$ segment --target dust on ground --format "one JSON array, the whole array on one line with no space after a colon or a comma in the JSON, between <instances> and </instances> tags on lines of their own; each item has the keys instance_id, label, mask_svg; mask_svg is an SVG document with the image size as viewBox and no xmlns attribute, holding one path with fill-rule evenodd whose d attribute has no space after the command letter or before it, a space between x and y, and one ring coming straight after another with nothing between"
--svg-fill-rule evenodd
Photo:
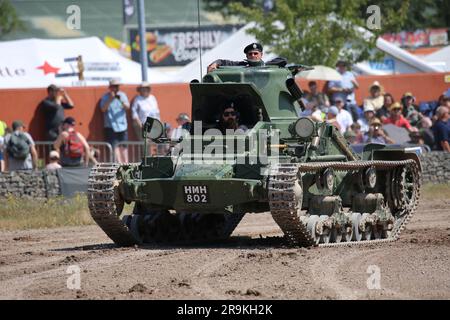
<instances>
[{"instance_id":1,"label":"dust on ground","mask_svg":"<svg viewBox=\"0 0 450 320\"><path fill-rule=\"evenodd\" d=\"M228 241L200 246L176 247L159 247L155 246L124 248L117 248L97 226L71 227L41 230L0 232L0 299L226 299L450 299L450 200L422 200L418 210L397 242L386 244L354 247L299 249L285 247L281 238L281 233L269 214L247 215ZM67 283L76 287L70 272L80 270L80 289L68 289ZM376 274L379 269L379 289Z\"/></svg>"}]
</instances>

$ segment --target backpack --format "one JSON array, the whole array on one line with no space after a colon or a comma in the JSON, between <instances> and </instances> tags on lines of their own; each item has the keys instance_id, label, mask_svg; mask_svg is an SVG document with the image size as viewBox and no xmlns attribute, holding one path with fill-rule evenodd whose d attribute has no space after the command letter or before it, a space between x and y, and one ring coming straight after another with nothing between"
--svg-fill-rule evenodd
<instances>
[{"instance_id":1,"label":"backpack","mask_svg":"<svg viewBox=\"0 0 450 320\"><path fill-rule=\"evenodd\" d=\"M78 136L76 131L70 131L69 134L64 150L64 155L69 158L73 159L80 158L84 155L84 147Z\"/></svg>"},{"instance_id":2,"label":"backpack","mask_svg":"<svg viewBox=\"0 0 450 320\"><path fill-rule=\"evenodd\" d=\"M15 159L20 160L25 160L30 153L30 142L29 140L24 133L20 132L18 133L12 133L8 142L7 149L9 155Z\"/></svg>"}]
</instances>

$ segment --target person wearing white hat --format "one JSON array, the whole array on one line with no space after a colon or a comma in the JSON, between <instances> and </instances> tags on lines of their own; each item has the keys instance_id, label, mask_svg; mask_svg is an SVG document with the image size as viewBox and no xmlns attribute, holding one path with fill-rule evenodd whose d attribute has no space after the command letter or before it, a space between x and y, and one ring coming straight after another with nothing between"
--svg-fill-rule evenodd
<instances>
[{"instance_id":1,"label":"person wearing white hat","mask_svg":"<svg viewBox=\"0 0 450 320\"><path fill-rule=\"evenodd\" d=\"M378 81L376 81L372 83L373 84L369 87L369 91L370 95L369 97L365 99L363 104L365 109L367 105L373 106L374 112L376 112L383 107L384 103L384 89Z\"/></svg>"},{"instance_id":2,"label":"person wearing white hat","mask_svg":"<svg viewBox=\"0 0 450 320\"><path fill-rule=\"evenodd\" d=\"M52 150L49 155L50 162L46 165L46 169L49 170L56 170L62 168L62 167L59 163L60 157L58 151L54 150Z\"/></svg>"},{"instance_id":3,"label":"person wearing white hat","mask_svg":"<svg viewBox=\"0 0 450 320\"><path fill-rule=\"evenodd\" d=\"M148 117L155 118L160 120L160 112L157 100L155 96L151 94L151 87L149 82L143 82L138 86L137 90L139 94L134 99L131 108L132 115L133 125L137 138L141 141L143 140L142 133L142 127Z\"/></svg>"},{"instance_id":4,"label":"person wearing white hat","mask_svg":"<svg viewBox=\"0 0 450 320\"><path fill-rule=\"evenodd\" d=\"M372 104L371 103L367 103L364 107L364 118L358 119L357 123L358 122L361 128L361 131L363 134L369 131L371 122L375 117L375 110Z\"/></svg>"},{"instance_id":5,"label":"person wearing white hat","mask_svg":"<svg viewBox=\"0 0 450 320\"><path fill-rule=\"evenodd\" d=\"M176 119L176 121L178 125L178 127L173 130L172 131L171 136L171 140L177 141L176 140L180 139L180 137L185 136L188 132L187 128L186 128L190 122L190 119L187 113L180 113Z\"/></svg>"}]
</instances>

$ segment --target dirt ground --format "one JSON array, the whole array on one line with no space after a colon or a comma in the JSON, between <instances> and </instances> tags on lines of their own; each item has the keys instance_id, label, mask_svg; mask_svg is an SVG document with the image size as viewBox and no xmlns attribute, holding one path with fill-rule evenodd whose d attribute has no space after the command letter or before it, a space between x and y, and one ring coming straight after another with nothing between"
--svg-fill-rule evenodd
<instances>
[{"instance_id":1,"label":"dirt ground","mask_svg":"<svg viewBox=\"0 0 450 320\"><path fill-rule=\"evenodd\" d=\"M291 249L283 246L278 228L268 214L246 216L228 241L204 246L119 248L115 247L97 226L61 228L57 229L5 232L0 232L0 299L7 299L356 299L450 299L450 200L434 201L422 201L418 211L402 234L401 239L395 243L346 248ZM68 289L66 281L75 279L67 272L74 264L80 269L80 289ZM374 286L368 290L367 282Z\"/></svg>"}]
</instances>

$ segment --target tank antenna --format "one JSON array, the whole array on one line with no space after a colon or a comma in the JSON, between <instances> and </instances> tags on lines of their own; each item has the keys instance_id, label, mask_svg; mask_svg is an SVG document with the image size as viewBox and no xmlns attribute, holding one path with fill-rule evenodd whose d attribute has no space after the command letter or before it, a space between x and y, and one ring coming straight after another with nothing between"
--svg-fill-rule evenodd
<instances>
[{"instance_id":1,"label":"tank antenna","mask_svg":"<svg viewBox=\"0 0 450 320\"><path fill-rule=\"evenodd\" d=\"M198 26L199 44L199 53L200 71L200 79L202 79L203 78L202 73L202 45L201 36L201 32L200 27L201 29L200 18L200 0L197 0L197 14Z\"/></svg>"}]
</instances>

